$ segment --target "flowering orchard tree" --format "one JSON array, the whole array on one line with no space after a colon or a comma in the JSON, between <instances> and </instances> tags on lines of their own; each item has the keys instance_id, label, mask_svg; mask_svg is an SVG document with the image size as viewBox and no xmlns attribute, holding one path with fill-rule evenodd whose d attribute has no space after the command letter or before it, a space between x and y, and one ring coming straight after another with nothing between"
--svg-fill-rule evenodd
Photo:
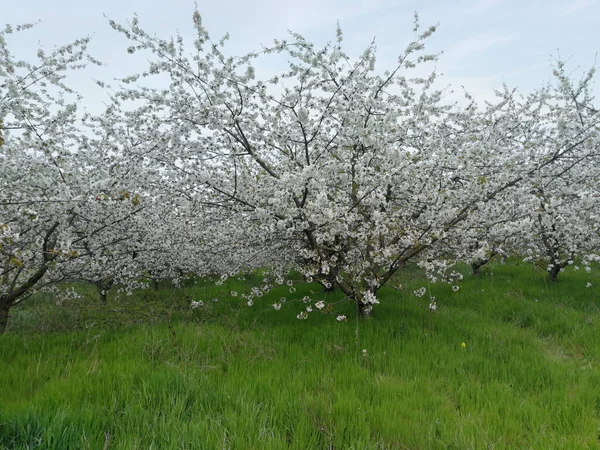
<instances>
[{"instance_id":1,"label":"flowering orchard tree","mask_svg":"<svg viewBox=\"0 0 600 450\"><path fill-rule=\"evenodd\" d=\"M87 40L81 40L56 50L49 55L40 50L37 65L14 59L7 47L6 37L14 31L9 25L0 34L0 124L3 136L0 151L0 333L5 329L9 308L18 303L47 279L47 271L60 260L75 256L61 238L61 229L74 218L69 212L68 172L65 168L65 149L73 141L75 105L66 101L62 95L70 92L63 82L65 72L79 67L84 59ZM30 26L17 27L18 32Z\"/></svg>"},{"instance_id":2,"label":"flowering orchard tree","mask_svg":"<svg viewBox=\"0 0 600 450\"><path fill-rule=\"evenodd\" d=\"M222 205L235 213L231 221L222 225L219 240L226 242L240 227L237 218L243 215L254 236L281 235L298 254L293 260L307 278L336 284L367 313L376 301L375 292L403 263L423 250L418 242L430 239L426 224L427 204L440 200L416 180L421 172L431 171L435 180L443 180L445 168L436 169L432 154L444 148L433 143L443 137L438 129L447 108L437 105L439 93L429 92L434 78L411 81L400 75L402 70L433 57L415 55L423 49L422 42L434 29L422 33L400 58L398 68L382 77L373 75L374 46L369 47L355 64L341 51L341 31L336 45L317 50L300 36L294 34L292 43L280 42L263 53L284 53L293 59L289 72L264 82L256 80L251 62L261 55L254 53L241 58L227 58L222 50L225 40L213 45L196 11L193 18L198 35L194 44L198 54L187 59L182 40L160 41L141 31L135 18L129 29L111 24L134 42L128 52L148 50L156 56L145 75L167 73L172 81L164 90L132 88L121 91L116 101L134 100L134 112L128 114L128 133L136 133L145 144L136 154L143 154L142 168L160 163L184 191L194 188L199 202ZM412 201L411 195L422 193L422 205ZM402 230L402 220L415 223ZM298 83L292 88L286 87L286 81ZM125 81L133 82L139 78L136 74ZM280 263L289 262L285 251ZM270 92L283 91L278 99Z\"/></svg>"},{"instance_id":3,"label":"flowering orchard tree","mask_svg":"<svg viewBox=\"0 0 600 450\"><path fill-rule=\"evenodd\" d=\"M194 196L195 203L226 209L230 215L213 236L220 242L231 242L243 220L248 247L265 245L265 231L287 241L296 254L291 260L289 251L275 256L270 264L284 266L290 262L309 279L335 284L368 316L377 300L376 293L406 262L418 262L431 273L443 259L444 241L464 235L466 227L485 208L491 216L504 197L518 191L525 181L541 170L573 156L575 149L566 143L552 152L545 146L555 132L539 120L539 109L545 104L543 89L519 104L511 91L500 92L499 102L480 110L473 106L463 109L442 104L442 93L432 88L436 74L423 78L409 75L414 66L436 59L424 53L424 42L435 30L434 26L423 31L415 19L415 38L399 57L397 66L380 74L375 71L375 45L371 45L355 60L342 51L342 32L338 29L336 42L319 49L296 33L287 41L275 41L274 46L236 58L225 54L226 37L213 42L195 10L192 18L197 37L187 51L181 35L164 41L142 30L136 17L127 27L111 21L110 25L130 40L129 53L142 52L149 63L146 70L123 79L124 87L114 96L113 120L125 128L128 136L136 135L136 147L131 154L140 170L157 174L154 184L166 179L177 190ZM288 70L264 81L257 78L253 63L267 53L289 60ZM156 75L170 82L160 90L144 84L144 78ZM456 257L463 258L469 251L466 245Z\"/></svg>"},{"instance_id":4,"label":"flowering orchard tree","mask_svg":"<svg viewBox=\"0 0 600 450\"><path fill-rule=\"evenodd\" d=\"M136 194L119 187L120 169L109 161L111 156L86 137L86 116L78 115L76 105L80 98L64 83L69 71L81 69L88 63L96 61L87 56L88 39L82 39L54 50L49 54L39 49L35 63L18 60L8 51L7 36L13 33L13 27L7 26L0 34L0 192L0 334L5 330L10 308L20 303L37 290L47 288L60 281L96 275L97 280L105 276L106 269L114 264L115 254L123 252L123 242L127 240L127 225L143 206ZM20 32L29 26L15 28Z\"/></svg>"},{"instance_id":5,"label":"flowering orchard tree","mask_svg":"<svg viewBox=\"0 0 600 450\"><path fill-rule=\"evenodd\" d=\"M598 221L599 202L600 198L586 190L580 190L582 186L575 183L560 186L565 180L560 180L548 185L546 189L540 188L535 190L537 206L529 222L530 228L525 237L530 239L526 254L526 259L537 263L542 262L548 272L551 281L556 281L559 273L566 267L578 261L584 264L588 269L588 263L599 248L598 237L600 233L600 225ZM585 183L597 183L598 179L589 179L580 182Z\"/></svg>"},{"instance_id":6,"label":"flowering orchard tree","mask_svg":"<svg viewBox=\"0 0 600 450\"><path fill-rule=\"evenodd\" d=\"M464 242L473 253L466 261L471 264L475 272L493 256L511 254L522 255L535 262L543 261L552 280L556 280L558 273L577 258L589 262L600 247L597 219L599 198L595 186L600 175L599 146L600 115L593 104L590 87L594 74L592 69L580 81L574 82L565 73L564 63L557 61L554 72L554 82L525 97L505 88L497 94L502 98L500 114L484 115L484 122L498 123L512 118L510 127L506 127L503 146L511 153L528 157L518 162L528 167L515 188L501 193L495 203L484 205L465 222L464 233L459 242L449 242L451 248L457 247L460 254ZM481 135L471 138L479 145L484 144ZM501 174L506 170L500 166L495 169ZM491 135L493 142L499 138Z\"/></svg>"},{"instance_id":7,"label":"flowering orchard tree","mask_svg":"<svg viewBox=\"0 0 600 450\"><path fill-rule=\"evenodd\" d=\"M553 155L568 149L567 155L531 174L518 196L520 216L526 218L522 223L522 233L513 249L527 259L537 263L542 262L547 270L551 281L555 281L562 270L576 261L585 264L587 269L600 248L600 226L598 220L600 209L600 197L597 187L600 177L600 113L593 103L593 98L590 93L590 85L593 80L594 70L588 71L579 82L572 81L565 73L563 62L558 62L554 70L555 84L545 90L542 96L543 108L539 108L538 119L541 125L546 127L544 140L537 136L525 144L539 147L543 155Z\"/></svg>"}]
</instances>

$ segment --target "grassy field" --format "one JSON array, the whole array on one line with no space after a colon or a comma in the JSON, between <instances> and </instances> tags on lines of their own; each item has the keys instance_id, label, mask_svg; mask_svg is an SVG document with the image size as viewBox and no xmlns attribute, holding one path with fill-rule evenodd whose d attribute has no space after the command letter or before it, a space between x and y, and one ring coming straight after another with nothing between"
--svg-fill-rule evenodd
<instances>
[{"instance_id":1,"label":"grassy field","mask_svg":"<svg viewBox=\"0 0 600 450\"><path fill-rule=\"evenodd\" d=\"M283 295L275 291L248 308L240 297L210 301L219 291L245 288L254 281L229 280L221 287L205 282L179 289L164 287L120 299L111 298L104 308L89 298L58 307L42 295L13 314L10 331L0 338L0 449L531 449L598 449L600 443L600 274L569 270L560 276L558 284L547 283L545 274L524 264L489 267L479 278L467 275L456 293L445 283L428 287L439 303L435 313L428 310L429 297L416 298L412 291L427 283L414 271L403 274L404 291L385 289L372 320L358 320L351 305L337 307L349 317L345 323L314 312L307 321L295 318L305 305L289 300L308 294L315 286L299 287L278 312L269 306ZM188 299L204 299L205 306L191 311ZM325 301L335 301L337 294L329 294Z\"/></svg>"}]
</instances>

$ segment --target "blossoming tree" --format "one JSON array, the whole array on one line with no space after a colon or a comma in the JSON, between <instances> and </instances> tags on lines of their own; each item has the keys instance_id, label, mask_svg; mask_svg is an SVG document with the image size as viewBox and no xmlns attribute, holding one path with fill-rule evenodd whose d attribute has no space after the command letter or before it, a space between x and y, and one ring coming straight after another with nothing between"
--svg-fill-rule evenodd
<instances>
[{"instance_id":1,"label":"blossoming tree","mask_svg":"<svg viewBox=\"0 0 600 450\"><path fill-rule=\"evenodd\" d=\"M115 263L115 255L122 254L129 236L128 227L136 213L143 209L137 197L119 185L122 179L119 167L109 162L110 154L97 145L87 136L87 115L78 113L76 104L82 99L68 87L66 78L71 71L84 68L87 63L98 63L87 55L88 38L57 48L48 54L40 49L37 54L37 61L32 63L15 58L8 49L8 36L15 31L21 32L31 26L25 25L14 29L8 25L0 34L0 175L0 334L5 330L10 309L24 300L37 290L49 287L61 281L83 278L83 272L101 279Z\"/></svg>"}]
</instances>

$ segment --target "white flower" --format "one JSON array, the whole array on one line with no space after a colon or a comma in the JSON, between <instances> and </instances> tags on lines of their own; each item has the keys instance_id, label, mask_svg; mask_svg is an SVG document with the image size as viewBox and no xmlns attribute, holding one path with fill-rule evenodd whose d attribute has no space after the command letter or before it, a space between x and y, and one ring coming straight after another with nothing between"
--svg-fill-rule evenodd
<instances>
[{"instance_id":1,"label":"white flower","mask_svg":"<svg viewBox=\"0 0 600 450\"><path fill-rule=\"evenodd\" d=\"M192 301L191 304L191 308L194 309L198 308L199 307L204 305L203 301L199 300L200 301Z\"/></svg>"},{"instance_id":2,"label":"white flower","mask_svg":"<svg viewBox=\"0 0 600 450\"><path fill-rule=\"evenodd\" d=\"M308 318L308 316L307 312L303 311L297 315L297 319L304 320Z\"/></svg>"},{"instance_id":3,"label":"white flower","mask_svg":"<svg viewBox=\"0 0 600 450\"><path fill-rule=\"evenodd\" d=\"M416 290L413 292L415 296L420 297L422 297L426 292L426 288L424 287L419 288L421 289Z\"/></svg>"},{"instance_id":4,"label":"white flower","mask_svg":"<svg viewBox=\"0 0 600 450\"><path fill-rule=\"evenodd\" d=\"M371 291L367 291L363 293L363 303L374 305L372 304L378 304L380 303L377 299L375 294Z\"/></svg>"},{"instance_id":5,"label":"white flower","mask_svg":"<svg viewBox=\"0 0 600 450\"><path fill-rule=\"evenodd\" d=\"M591 287L592 285L592 283L591 282L587 282L586 287L587 288Z\"/></svg>"},{"instance_id":6,"label":"white flower","mask_svg":"<svg viewBox=\"0 0 600 450\"><path fill-rule=\"evenodd\" d=\"M249 300L248 300L247 304L249 307L253 306L253 300L251 299Z\"/></svg>"},{"instance_id":7,"label":"white flower","mask_svg":"<svg viewBox=\"0 0 600 450\"><path fill-rule=\"evenodd\" d=\"M324 308L325 307L325 303L322 301L318 301L320 302L315 303L315 307L319 309L320 310Z\"/></svg>"},{"instance_id":8,"label":"white flower","mask_svg":"<svg viewBox=\"0 0 600 450\"><path fill-rule=\"evenodd\" d=\"M453 292L457 292L460 288L459 286L455 285L456 286L452 286L452 290Z\"/></svg>"},{"instance_id":9,"label":"white flower","mask_svg":"<svg viewBox=\"0 0 600 450\"><path fill-rule=\"evenodd\" d=\"M201 17L198 11L196 9L193 14L193 21L196 26L200 26L201 24Z\"/></svg>"},{"instance_id":10,"label":"white flower","mask_svg":"<svg viewBox=\"0 0 600 450\"><path fill-rule=\"evenodd\" d=\"M432 299L432 300L429 305L429 309L432 311L436 311L437 309L437 305L435 299Z\"/></svg>"},{"instance_id":11,"label":"white flower","mask_svg":"<svg viewBox=\"0 0 600 450\"><path fill-rule=\"evenodd\" d=\"M344 315L340 315L338 316L337 316L336 320L340 322L344 321L348 318Z\"/></svg>"},{"instance_id":12,"label":"white flower","mask_svg":"<svg viewBox=\"0 0 600 450\"><path fill-rule=\"evenodd\" d=\"M281 305L280 303L276 303L271 306L273 306L275 310L279 310L281 309Z\"/></svg>"},{"instance_id":13,"label":"white flower","mask_svg":"<svg viewBox=\"0 0 600 450\"><path fill-rule=\"evenodd\" d=\"M310 305L306 307L306 312L311 312L313 311L311 306Z\"/></svg>"},{"instance_id":14,"label":"white flower","mask_svg":"<svg viewBox=\"0 0 600 450\"><path fill-rule=\"evenodd\" d=\"M238 292L236 291L231 291L231 293L230 293L232 297L236 297L238 296Z\"/></svg>"},{"instance_id":15,"label":"white flower","mask_svg":"<svg viewBox=\"0 0 600 450\"><path fill-rule=\"evenodd\" d=\"M367 351L368 350L364 349L362 351L363 356L367 356Z\"/></svg>"}]
</instances>

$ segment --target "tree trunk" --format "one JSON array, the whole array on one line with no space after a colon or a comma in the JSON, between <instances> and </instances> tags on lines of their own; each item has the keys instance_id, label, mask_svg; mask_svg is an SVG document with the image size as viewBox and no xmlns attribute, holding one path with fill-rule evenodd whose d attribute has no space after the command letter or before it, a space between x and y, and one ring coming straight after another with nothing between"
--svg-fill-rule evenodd
<instances>
[{"instance_id":1,"label":"tree trunk","mask_svg":"<svg viewBox=\"0 0 600 450\"><path fill-rule=\"evenodd\" d=\"M336 287L336 276L331 273L327 273L329 274L320 274L316 276L316 280L323 288L325 292L331 292L335 291Z\"/></svg>"},{"instance_id":2,"label":"tree trunk","mask_svg":"<svg viewBox=\"0 0 600 450\"><path fill-rule=\"evenodd\" d=\"M557 278L559 273L561 269L561 266L558 264L554 264L554 265L549 272L549 275L550 281L555 282L557 281Z\"/></svg>"},{"instance_id":3,"label":"tree trunk","mask_svg":"<svg viewBox=\"0 0 600 450\"><path fill-rule=\"evenodd\" d=\"M365 302L363 296L356 292L358 291L352 287L348 284L343 281L336 281L335 286L339 287L349 300L351 300L356 303L359 316L366 318L371 317L372 313L373 305L368 302ZM372 293L375 294L375 292Z\"/></svg>"},{"instance_id":4,"label":"tree trunk","mask_svg":"<svg viewBox=\"0 0 600 450\"><path fill-rule=\"evenodd\" d=\"M159 285L160 279L153 274L152 271L148 271L148 276L152 283L153 289L157 291L158 289L159 291Z\"/></svg>"},{"instance_id":5,"label":"tree trunk","mask_svg":"<svg viewBox=\"0 0 600 450\"><path fill-rule=\"evenodd\" d=\"M0 304L0 335L2 335L5 331L8 323L9 311L9 306Z\"/></svg>"},{"instance_id":6,"label":"tree trunk","mask_svg":"<svg viewBox=\"0 0 600 450\"><path fill-rule=\"evenodd\" d=\"M101 303L105 305L107 302L107 295L113 284L113 283L112 279L108 281L98 281L98 282L94 284L96 285L99 296Z\"/></svg>"},{"instance_id":7,"label":"tree trunk","mask_svg":"<svg viewBox=\"0 0 600 450\"><path fill-rule=\"evenodd\" d=\"M376 301L376 295L377 289L371 290L364 292L366 293L370 293L371 299L362 293L356 294L353 297L357 303L358 311L360 317L364 318L368 318L372 317L373 308L374 306L372 301Z\"/></svg>"},{"instance_id":8,"label":"tree trunk","mask_svg":"<svg viewBox=\"0 0 600 450\"><path fill-rule=\"evenodd\" d=\"M471 264L473 275L480 275L480 271L481 267L482 267L490 262L492 258L493 258L499 253L496 251L491 251L489 255L486 257L476 260L478 261L473 261Z\"/></svg>"},{"instance_id":9,"label":"tree trunk","mask_svg":"<svg viewBox=\"0 0 600 450\"><path fill-rule=\"evenodd\" d=\"M358 312L360 317L364 318L368 318L372 317L372 314L373 306L370 304L365 303L359 300L357 300Z\"/></svg>"},{"instance_id":10,"label":"tree trunk","mask_svg":"<svg viewBox=\"0 0 600 450\"><path fill-rule=\"evenodd\" d=\"M102 283L97 283L96 286L98 292L99 298L102 304L106 304L107 302L107 294L106 290L103 287Z\"/></svg>"}]
</instances>

